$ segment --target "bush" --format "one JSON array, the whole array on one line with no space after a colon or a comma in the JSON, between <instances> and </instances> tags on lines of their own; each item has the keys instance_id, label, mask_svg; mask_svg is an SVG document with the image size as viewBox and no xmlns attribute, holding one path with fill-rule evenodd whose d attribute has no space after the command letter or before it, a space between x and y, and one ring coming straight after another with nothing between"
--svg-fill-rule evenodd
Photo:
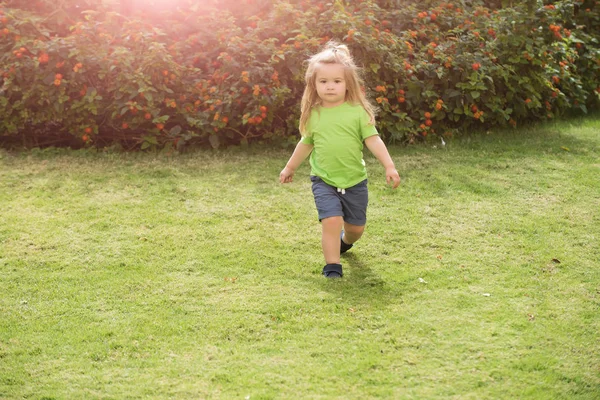
<instances>
[{"instance_id":1,"label":"bush","mask_svg":"<svg viewBox=\"0 0 600 400\"><path fill-rule=\"evenodd\" d=\"M55 144L104 146L119 143L130 148L175 148L195 144L217 147L254 141L273 141L286 145L296 141L300 99L303 88L303 62L331 38L348 44L363 68L367 93L379 107L378 128L388 141L412 142L436 135L453 135L463 131L558 117L565 113L598 109L600 102L600 15L598 2L560 1L532 8L533 3L500 9L497 2L477 3L467 10L446 2L402 3L391 1L336 2L328 5L313 0L276 2L243 0L245 7L234 1L198 3L190 0L179 0L169 9L136 10L136 3L130 1L125 8L103 8L94 2L78 2L91 9L81 12L74 1L52 13L41 0L27 9L0 2L0 72L4 80L0 92L0 139L7 143L16 138L28 147Z\"/></svg>"}]
</instances>

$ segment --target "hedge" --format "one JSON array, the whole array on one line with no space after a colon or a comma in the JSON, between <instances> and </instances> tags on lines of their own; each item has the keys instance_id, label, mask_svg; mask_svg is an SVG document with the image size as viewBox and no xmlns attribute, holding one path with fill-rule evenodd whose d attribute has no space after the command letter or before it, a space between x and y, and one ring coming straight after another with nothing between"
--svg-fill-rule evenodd
<instances>
[{"instance_id":1,"label":"hedge","mask_svg":"<svg viewBox=\"0 0 600 400\"><path fill-rule=\"evenodd\" d=\"M94 1L62 0L60 9L51 9L56 0L38 0L26 8L7 2L0 3L0 116L0 144L32 146L62 145L77 146L107 146L118 144L133 149L160 148L180 150L191 145L217 147L262 142L289 144L297 141L300 97L303 89L304 61L331 38L347 44L362 67L367 94L379 108L378 129L387 141L411 143L471 131L560 117L566 113L585 113L600 107L600 6L598 1L533 2L505 7L493 2L462 2L336 1L328 4L314 0L292 1L210 1L174 0L169 8L138 7L141 2L99 7Z\"/></svg>"}]
</instances>

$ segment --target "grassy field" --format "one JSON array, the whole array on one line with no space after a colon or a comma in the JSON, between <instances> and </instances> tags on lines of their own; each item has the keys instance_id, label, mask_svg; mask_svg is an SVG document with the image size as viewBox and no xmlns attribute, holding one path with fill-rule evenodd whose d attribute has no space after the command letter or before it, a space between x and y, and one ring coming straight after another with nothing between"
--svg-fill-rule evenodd
<instances>
[{"instance_id":1,"label":"grassy field","mask_svg":"<svg viewBox=\"0 0 600 400\"><path fill-rule=\"evenodd\" d=\"M139 398L210 399L361 399L376 398L421 399L599 399L600 395L600 120L598 116L512 131L500 131L435 145L390 148L404 182L396 192L385 186L383 170L372 156L365 154L370 176L369 220L364 238L342 259L346 276L338 281L321 277L320 229L310 189L308 164L301 167L291 185L279 185L278 176L292 150L266 149L211 151L175 156L58 150L0 153L0 399L135 399Z\"/></svg>"}]
</instances>

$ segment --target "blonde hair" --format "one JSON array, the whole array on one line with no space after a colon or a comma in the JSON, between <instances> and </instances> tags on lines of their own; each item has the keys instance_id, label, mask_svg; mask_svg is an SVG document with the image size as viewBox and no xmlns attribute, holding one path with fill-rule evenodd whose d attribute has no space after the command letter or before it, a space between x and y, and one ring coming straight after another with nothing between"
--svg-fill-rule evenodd
<instances>
[{"instance_id":1,"label":"blonde hair","mask_svg":"<svg viewBox=\"0 0 600 400\"><path fill-rule=\"evenodd\" d=\"M316 90L316 76L319 65L324 64L339 64L343 66L345 71L346 91L345 101L349 102L350 104L363 106L370 118L369 124L375 124L375 109L366 97L361 87L365 84L359 74L359 68L356 66L347 46L330 40L322 51L312 56L308 61L308 67L305 76L305 80L306 84L301 101L301 114L299 128L302 136L310 136L306 131L308 122L312 109L320 105L321 101Z\"/></svg>"}]
</instances>

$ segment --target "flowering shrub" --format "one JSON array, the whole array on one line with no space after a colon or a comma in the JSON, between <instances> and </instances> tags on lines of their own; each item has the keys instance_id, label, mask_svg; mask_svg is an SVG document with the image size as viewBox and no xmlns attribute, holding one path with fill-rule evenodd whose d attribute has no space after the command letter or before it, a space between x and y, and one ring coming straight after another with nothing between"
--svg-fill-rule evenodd
<instances>
[{"instance_id":1,"label":"flowering shrub","mask_svg":"<svg viewBox=\"0 0 600 400\"><path fill-rule=\"evenodd\" d=\"M433 1L398 7L391 1L338 1L328 5L316 0L270 2L265 0L209 1L174 0L171 8L140 10L135 0L128 9L106 9L92 1L63 1L65 9L50 11L50 1L39 0L19 9L9 1L0 4L0 140L7 142L14 138L29 146L56 144L103 146L118 142L132 148L177 148L194 143L216 147L257 141L273 141L287 144L296 141L305 60L331 38L348 44L363 70L368 96L379 106L378 129L390 141L412 142L436 135L450 135L469 130L557 117L565 113L600 108L600 6L598 1L557 1L529 10L532 4L500 9L492 0L467 10L448 2Z\"/></svg>"}]
</instances>

